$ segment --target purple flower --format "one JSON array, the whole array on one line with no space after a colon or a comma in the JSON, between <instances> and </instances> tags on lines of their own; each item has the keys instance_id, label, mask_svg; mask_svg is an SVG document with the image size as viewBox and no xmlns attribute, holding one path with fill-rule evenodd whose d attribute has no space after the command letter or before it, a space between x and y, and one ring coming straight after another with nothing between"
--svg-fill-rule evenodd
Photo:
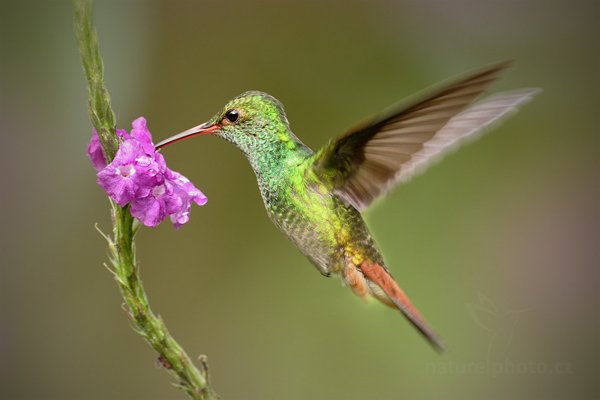
<instances>
[{"instance_id":1,"label":"purple flower","mask_svg":"<svg viewBox=\"0 0 600 400\"><path fill-rule=\"evenodd\" d=\"M98 170L97 181L111 199L121 206L131 204L130 213L147 226L156 226L169 215L176 229L188 221L192 202L203 206L207 201L207 197L185 177L177 172L171 170L167 167L163 156L155 151L151 135L148 129L145 118L141 117L132 122L132 129L130 134L123 130L117 131L121 143L113 161L107 165L96 133L94 130L87 152L94 168Z\"/></svg>"}]
</instances>

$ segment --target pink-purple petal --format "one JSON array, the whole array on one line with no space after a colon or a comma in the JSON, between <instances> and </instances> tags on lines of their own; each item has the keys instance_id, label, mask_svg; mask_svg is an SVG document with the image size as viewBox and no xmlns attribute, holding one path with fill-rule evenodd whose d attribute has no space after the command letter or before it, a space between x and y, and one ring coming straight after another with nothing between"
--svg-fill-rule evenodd
<instances>
[{"instance_id":1,"label":"pink-purple petal","mask_svg":"<svg viewBox=\"0 0 600 400\"><path fill-rule=\"evenodd\" d=\"M175 229L179 229L182 226L189 221L189 216L190 212L189 210L187 211L180 211L176 213L170 215L170 218L175 228Z\"/></svg>"},{"instance_id":2,"label":"pink-purple petal","mask_svg":"<svg viewBox=\"0 0 600 400\"><path fill-rule=\"evenodd\" d=\"M155 151L154 145L152 142L151 134L147 127L146 121L144 117L140 117L132 122L131 136L139 141L147 155L154 155Z\"/></svg>"},{"instance_id":3,"label":"pink-purple petal","mask_svg":"<svg viewBox=\"0 0 600 400\"><path fill-rule=\"evenodd\" d=\"M91 162L93 167L98 171L106 167L106 161L99 140L96 130L94 128L93 133L87 148L86 152Z\"/></svg>"},{"instance_id":4,"label":"pink-purple petal","mask_svg":"<svg viewBox=\"0 0 600 400\"><path fill-rule=\"evenodd\" d=\"M180 212L185 202L180 196L176 195L165 195L163 200L165 207L165 212L170 215Z\"/></svg>"},{"instance_id":5,"label":"pink-purple petal","mask_svg":"<svg viewBox=\"0 0 600 400\"><path fill-rule=\"evenodd\" d=\"M159 202L151 195L141 199L137 198L131 202L131 214L145 225L151 227L157 226L166 216Z\"/></svg>"},{"instance_id":6,"label":"pink-purple petal","mask_svg":"<svg viewBox=\"0 0 600 400\"><path fill-rule=\"evenodd\" d=\"M124 177L117 167L110 165L97 173L97 182L114 201L121 206L124 206L135 198L135 194L137 186L132 176Z\"/></svg>"}]
</instances>

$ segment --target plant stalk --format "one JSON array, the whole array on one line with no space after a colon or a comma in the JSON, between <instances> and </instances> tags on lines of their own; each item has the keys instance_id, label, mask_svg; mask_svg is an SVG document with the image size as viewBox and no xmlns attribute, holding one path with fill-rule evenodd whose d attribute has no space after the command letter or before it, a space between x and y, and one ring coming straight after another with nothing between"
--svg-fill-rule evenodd
<instances>
[{"instance_id":1,"label":"plant stalk","mask_svg":"<svg viewBox=\"0 0 600 400\"><path fill-rule=\"evenodd\" d=\"M129 315L133 322L135 331L145 339L158 354L158 363L177 380L176 386L184 390L193 400L214 400L220 398L209 385L208 372L205 357L201 358L201 369L196 368L186 353L170 334L161 318L151 310L140 276L136 262L134 236L140 224L131 215L128 206L122 207L111 201L111 212L113 224L113 233L112 238L102 233L108 243L110 260L113 267L111 271L118 283ZM100 55L97 37L92 21L92 0L73 0L74 16L74 30L87 83L89 95L89 115L93 126L96 130L107 162L111 161L115 156L119 143L115 133L115 117L110 105L110 96L104 84L103 63Z\"/></svg>"}]
</instances>

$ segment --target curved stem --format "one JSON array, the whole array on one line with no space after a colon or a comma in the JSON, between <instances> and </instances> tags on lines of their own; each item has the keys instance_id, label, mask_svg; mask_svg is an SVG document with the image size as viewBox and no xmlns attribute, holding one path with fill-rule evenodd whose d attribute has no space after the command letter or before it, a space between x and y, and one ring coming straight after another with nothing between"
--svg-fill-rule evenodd
<instances>
[{"instance_id":1,"label":"curved stem","mask_svg":"<svg viewBox=\"0 0 600 400\"><path fill-rule=\"evenodd\" d=\"M170 334L161 318L152 312L147 297L141 281L135 258L135 249L133 227L134 220L129 211L128 206L123 208L113 203L114 239L110 240L109 245L115 278L119 284L129 314L134 323L136 332L145 338L159 355L159 363L179 381L177 385L187 392L191 398L206 400L219 398L209 386L208 377L208 371L203 361L201 371L195 367L186 353Z\"/></svg>"},{"instance_id":2,"label":"curved stem","mask_svg":"<svg viewBox=\"0 0 600 400\"><path fill-rule=\"evenodd\" d=\"M111 201L113 226L113 237L102 234L108 242L110 260L114 269L112 271L118 283L128 312L134 324L134 328L152 347L159 355L158 360L162 367L178 380L177 386L186 391L192 399L203 400L213 400L219 398L209 385L207 367L205 358L201 357L201 369L196 368L186 353L170 334L161 318L151 310L139 273L136 262L134 236L139 226L129 212L129 206L121 207ZM92 4L91 0L73 0L74 14L74 28L79 47L81 60L87 81L89 94L89 112L91 121L98 134L107 161L112 160L118 147L118 142L115 132L115 117L110 105L110 97L104 84L102 60L99 51L96 33L92 24L91 12Z\"/></svg>"}]
</instances>

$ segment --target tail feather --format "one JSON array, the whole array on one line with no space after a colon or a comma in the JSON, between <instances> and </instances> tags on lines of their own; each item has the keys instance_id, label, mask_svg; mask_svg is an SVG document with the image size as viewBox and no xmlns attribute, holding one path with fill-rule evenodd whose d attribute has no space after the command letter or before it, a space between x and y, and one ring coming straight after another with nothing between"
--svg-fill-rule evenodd
<instances>
[{"instance_id":1,"label":"tail feather","mask_svg":"<svg viewBox=\"0 0 600 400\"><path fill-rule=\"evenodd\" d=\"M386 269L376 263L365 261L359 267L361 271L367 279L373 282L382 289L392 302L420 332L436 350L442 352L445 350L444 345L415 307L405 293L386 270Z\"/></svg>"}]
</instances>

